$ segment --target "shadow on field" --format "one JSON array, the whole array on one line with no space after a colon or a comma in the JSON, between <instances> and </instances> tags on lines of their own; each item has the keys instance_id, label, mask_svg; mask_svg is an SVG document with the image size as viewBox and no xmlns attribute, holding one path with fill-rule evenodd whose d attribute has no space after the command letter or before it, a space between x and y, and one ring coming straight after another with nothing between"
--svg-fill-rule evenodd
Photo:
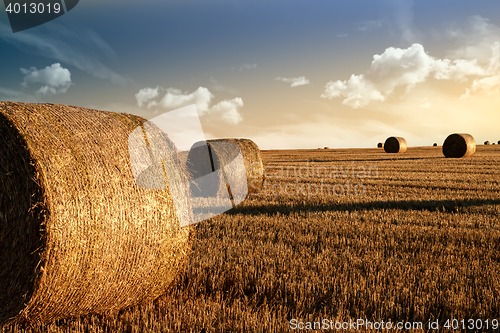
<instances>
[{"instance_id":1,"label":"shadow on field","mask_svg":"<svg viewBox=\"0 0 500 333\"><path fill-rule=\"evenodd\" d=\"M500 205L500 199L473 199L469 200L446 200L418 201L414 200L402 201L380 201L353 203L334 203L330 204L300 203L293 202L289 205L285 204L275 204L271 203L267 204L252 204L248 206L238 206L225 213L233 215L238 214L255 215L280 213L281 214L288 214L299 211L355 211L389 209L412 210L442 211L447 212L456 212L461 208L476 206L495 205Z\"/></svg>"}]
</instances>

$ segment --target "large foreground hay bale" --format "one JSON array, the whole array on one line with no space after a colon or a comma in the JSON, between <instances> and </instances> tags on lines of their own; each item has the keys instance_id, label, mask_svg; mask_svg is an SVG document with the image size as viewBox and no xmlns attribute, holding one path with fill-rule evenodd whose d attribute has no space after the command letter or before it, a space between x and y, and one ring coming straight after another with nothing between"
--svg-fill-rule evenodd
<instances>
[{"instance_id":1,"label":"large foreground hay bale","mask_svg":"<svg viewBox=\"0 0 500 333\"><path fill-rule=\"evenodd\" d=\"M156 298L165 292L188 254L190 227L180 228L172 197L168 188L161 191L138 187L131 170L127 139L132 130L146 120L135 116L60 105L0 102L0 324L11 322L44 323L66 317L97 313L113 312L149 299ZM185 185L186 199L189 191Z\"/></svg>"},{"instance_id":2,"label":"large foreground hay bale","mask_svg":"<svg viewBox=\"0 0 500 333\"><path fill-rule=\"evenodd\" d=\"M204 176L229 164L236 158L235 152L228 143L235 144L240 148L244 163L246 175L235 175L236 182L245 183L249 193L260 193L264 179L263 164L260 150L256 144L251 140L247 139L238 139L229 138L223 139L206 140L207 146L202 142L194 144L189 153L186 164L187 168L190 172L190 176L196 182L197 178ZM205 191L205 194L216 195L227 188L223 175L210 185L212 191ZM192 187L193 195L197 197L197 189ZM207 163L210 159L211 163Z\"/></svg>"},{"instance_id":3,"label":"large foreground hay bale","mask_svg":"<svg viewBox=\"0 0 500 333\"><path fill-rule=\"evenodd\" d=\"M377 144L377 148L383 148L384 146L384 144L380 142Z\"/></svg>"},{"instance_id":4,"label":"large foreground hay bale","mask_svg":"<svg viewBox=\"0 0 500 333\"><path fill-rule=\"evenodd\" d=\"M407 150L407 144L405 139L401 137L390 137L385 141L384 145L384 149L386 153L405 153Z\"/></svg>"},{"instance_id":5,"label":"large foreground hay bale","mask_svg":"<svg viewBox=\"0 0 500 333\"><path fill-rule=\"evenodd\" d=\"M448 136L443 144L443 153L445 157L450 158L455 158L468 157L474 155L476 150L476 146L474 138L469 134L459 134L455 133Z\"/></svg>"}]
</instances>

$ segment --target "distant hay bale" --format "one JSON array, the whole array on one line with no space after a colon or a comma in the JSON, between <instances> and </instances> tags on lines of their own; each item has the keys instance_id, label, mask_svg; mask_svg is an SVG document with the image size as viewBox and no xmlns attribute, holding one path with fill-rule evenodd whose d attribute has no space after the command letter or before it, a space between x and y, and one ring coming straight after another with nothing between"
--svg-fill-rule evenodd
<instances>
[{"instance_id":1,"label":"distant hay bale","mask_svg":"<svg viewBox=\"0 0 500 333\"><path fill-rule=\"evenodd\" d=\"M331 149L329 147L325 146L324 149Z\"/></svg>"},{"instance_id":2,"label":"distant hay bale","mask_svg":"<svg viewBox=\"0 0 500 333\"><path fill-rule=\"evenodd\" d=\"M385 141L384 145L384 149L386 153L405 153L407 150L407 144L405 139L401 137L390 137Z\"/></svg>"},{"instance_id":3,"label":"distant hay bale","mask_svg":"<svg viewBox=\"0 0 500 333\"><path fill-rule=\"evenodd\" d=\"M469 134L459 134L455 133L448 136L443 144L443 153L445 157L450 158L454 158L469 157L475 154L476 148L476 144L474 138Z\"/></svg>"},{"instance_id":4,"label":"distant hay bale","mask_svg":"<svg viewBox=\"0 0 500 333\"><path fill-rule=\"evenodd\" d=\"M434 142L433 147L437 147L438 146L436 142L435 144Z\"/></svg>"},{"instance_id":5,"label":"distant hay bale","mask_svg":"<svg viewBox=\"0 0 500 333\"><path fill-rule=\"evenodd\" d=\"M484 144L485 145L490 145L490 142L489 141L485 141Z\"/></svg>"},{"instance_id":6,"label":"distant hay bale","mask_svg":"<svg viewBox=\"0 0 500 333\"><path fill-rule=\"evenodd\" d=\"M495 145L495 142L493 142L492 145Z\"/></svg>"},{"instance_id":7,"label":"distant hay bale","mask_svg":"<svg viewBox=\"0 0 500 333\"><path fill-rule=\"evenodd\" d=\"M380 142L377 144L377 148L383 148L384 146L384 144Z\"/></svg>"},{"instance_id":8,"label":"distant hay bale","mask_svg":"<svg viewBox=\"0 0 500 333\"><path fill-rule=\"evenodd\" d=\"M147 120L136 116L61 105L0 102L0 323L47 323L58 319L95 313L110 313L163 295L186 259L190 244L190 227L181 228L169 189L155 190L137 187L131 168L128 147L128 137L132 130ZM189 190L184 186L187 199Z\"/></svg>"},{"instance_id":9,"label":"distant hay bale","mask_svg":"<svg viewBox=\"0 0 500 333\"><path fill-rule=\"evenodd\" d=\"M260 193L262 188L264 177L264 170L261 153L259 148L252 140L246 139L240 139L228 138L226 139L219 139L207 140L207 146L201 142L195 143L189 152L187 159L186 165L192 179L196 182L196 179L212 173L213 171L221 169L222 166L226 166L230 163L237 157L235 152L228 143L237 145L241 151L246 175L236 174L231 178L236 181L237 185L246 184L249 193ZM190 186L194 196L216 196L227 188L225 179L222 176L216 179L212 179L203 192L199 191L196 185Z\"/></svg>"},{"instance_id":10,"label":"distant hay bale","mask_svg":"<svg viewBox=\"0 0 500 333\"><path fill-rule=\"evenodd\" d=\"M496 143L500 145L500 140Z\"/></svg>"}]
</instances>

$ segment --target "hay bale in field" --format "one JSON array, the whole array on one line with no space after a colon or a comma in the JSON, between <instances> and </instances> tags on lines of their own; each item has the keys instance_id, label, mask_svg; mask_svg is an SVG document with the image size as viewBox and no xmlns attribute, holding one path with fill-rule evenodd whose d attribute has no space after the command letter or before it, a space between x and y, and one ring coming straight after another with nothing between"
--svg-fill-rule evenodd
<instances>
[{"instance_id":1,"label":"hay bale in field","mask_svg":"<svg viewBox=\"0 0 500 333\"><path fill-rule=\"evenodd\" d=\"M405 153L407 150L407 144L405 139L401 137L390 137L385 141L384 145L384 149L386 153Z\"/></svg>"},{"instance_id":2,"label":"hay bale in field","mask_svg":"<svg viewBox=\"0 0 500 333\"><path fill-rule=\"evenodd\" d=\"M165 292L186 258L190 243L189 236L191 228L180 228L169 187L160 191L138 187L131 169L128 141L129 133L147 120L135 116L60 105L0 102L0 323L45 323L67 317L116 311L147 300L156 298ZM184 190L188 198L188 188L184 184Z\"/></svg>"},{"instance_id":3,"label":"hay bale in field","mask_svg":"<svg viewBox=\"0 0 500 333\"><path fill-rule=\"evenodd\" d=\"M324 149L331 149L329 147L325 146Z\"/></svg>"},{"instance_id":4,"label":"hay bale in field","mask_svg":"<svg viewBox=\"0 0 500 333\"><path fill-rule=\"evenodd\" d=\"M433 147L437 147L438 146L436 142L435 144L434 142Z\"/></svg>"},{"instance_id":5,"label":"hay bale in field","mask_svg":"<svg viewBox=\"0 0 500 333\"><path fill-rule=\"evenodd\" d=\"M500 140L496 143L500 145Z\"/></svg>"},{"instance_id":6,"label":"hay bale in field","mask_svg":"<svg viewBox=\"0 0 500 333\"><path fill-rule=\"evenodd\" d=\"M474 138L469 134L462 133L462 134L455 133L448 136L443 144L443 153L445 157L450 158L455 158L468 157L473 156L476 150L476 146Z\"/></svg>"},{"instance_id":7,"label":"hay bale in field","mask_svg":"<svg viewBox=\"0 0 500 333\"><path fill-rule=\"evenodd\" d=\"M490 145L490 142L489 141L485 141L484 144L485 145Z\"/></svg>"},{"instance_id":8,"label":"hay bale in field","mask_svg":"<svg viewBox=\"0 0 500 333\"><path fill-rule=\"evenodd\" d=\"M384 146L384 144L380 142L377 144L377 148L383 148Z\"/></svg>"},{"instance_id":9,"label":"hay bale in field","mask_svg":"<svg viewBox=\"0 0 500 333\"><path fill-rule=\"evenodd\" d=\"M231 148L235 145L241 150L246 174L234 174L231 178L233 181L231 186L242 186L246 185L249 193L260 193L264 179L263 164L260 150L254 142L248 139L229 139L217 139L200 142L194 144L189 153L186 164L187 168L190 172L191 178L195 180L223 167L228 165L237 157L236 155L240 153ZM195 186L191 186L193 196L215 196L222 190L227 188L223 172L220 177L209 179L210 184L206 184L205 189L202 194ZM226 172L232 168L225 168Z\"/></svg>"}]
</instances>

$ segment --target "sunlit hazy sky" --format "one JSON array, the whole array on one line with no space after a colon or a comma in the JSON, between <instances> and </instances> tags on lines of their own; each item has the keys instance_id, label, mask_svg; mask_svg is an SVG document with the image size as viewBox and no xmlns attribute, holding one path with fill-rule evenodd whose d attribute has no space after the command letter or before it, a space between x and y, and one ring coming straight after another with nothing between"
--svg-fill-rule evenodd
<instances>
[{"instance_id":1,"label":"sunlit hazy sky","mask_svg":"<svg viewBox=\"0 0 500 333\"><path fill-rule=\"evenodd\" d=\"M441 144L449 133L462 132L473 134L477 142L500 140L500 0L465 1L357 0L142 0L81 0L70 13L44 25L13 34L2 3L0 7L0 100L59 103L112 111L134 113L150 119L162 113L190 104L196 104L206 137L241 137L253 139L261 148L373 147L391 135L404 136L410 146Z\"/></svg>"}]
</instances>

